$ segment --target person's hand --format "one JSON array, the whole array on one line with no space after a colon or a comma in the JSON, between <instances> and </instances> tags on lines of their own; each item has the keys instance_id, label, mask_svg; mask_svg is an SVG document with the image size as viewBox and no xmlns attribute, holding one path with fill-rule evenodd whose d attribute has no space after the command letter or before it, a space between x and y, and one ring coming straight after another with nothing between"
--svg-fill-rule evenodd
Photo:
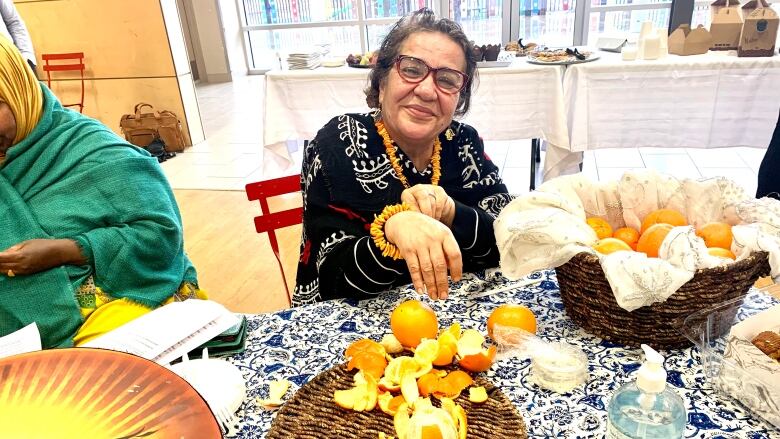
<instances>
[{"instance_id":1,"label":"person's hand","mask_svg":"<svg viewBox=\"0 0 780 439\"><path fill-rule=\"evenodd\" d=\"M398 248L406 262L415 288L421 294L426 287L429 296L433 299L446 299L448 295L448 269L454 281L460 280L462 273L462 259L460 249L450 229L440 222L419 212L409 211L404 211L391 216L385 224L384 229L386 239Z\"/></svg>"},{"instance_id":2,"label":"person's hand","mask_svg":"<svg viewBox=\"0 0 780 439\"><path fill-rule=\"evenodd\" d=\"M453 200L445 191L442 187L436 185L424 184L418 184L404 190L401 195L401 201L405 203L413 210L424 214L436 220L440 221L449 227L452 225L455 211L455 204Z\"/></svg>"},{"instance_id":3,"label":"person's hand","mask_svg":"<svg viewBox=\"0 0 780 439\"><path fill-rule=\"evenodd\" d=\"M31 275L55 267L66 264L82 264L86 262L77 243L69 239L32 239L17 244L5 250L0 253L0 274L11 275Z\"/></svg>"}]
</instances>

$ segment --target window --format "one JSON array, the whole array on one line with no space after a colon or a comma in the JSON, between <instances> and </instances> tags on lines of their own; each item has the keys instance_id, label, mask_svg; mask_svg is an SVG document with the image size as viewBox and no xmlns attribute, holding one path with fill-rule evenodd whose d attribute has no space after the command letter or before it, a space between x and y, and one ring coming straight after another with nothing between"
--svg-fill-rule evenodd
<instances>
[{"instance_id":1,"label":"window","mask_svg":"<svg viewBox=\"0 0 780 439\"><path fill-rule=\"evenodd\" d=\"M399 17L425 6L433 8L433 0L237 0L245 34L248 64L251 71L257 72L280 67L280 56L296 50L305 50L318 46L326 46L333 55L339 56L351 53L362 53L376 49L386 33Z\"/></svg>"}]
</instances>

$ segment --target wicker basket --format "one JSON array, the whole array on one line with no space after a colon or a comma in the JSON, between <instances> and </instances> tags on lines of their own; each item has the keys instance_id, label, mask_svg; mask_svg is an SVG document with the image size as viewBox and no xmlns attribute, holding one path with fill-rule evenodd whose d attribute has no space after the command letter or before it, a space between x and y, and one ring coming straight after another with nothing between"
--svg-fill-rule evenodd
<instances>
[{"instance_id":1,"label":"wicker basket","mask_svg":"<svg viewBox=\"0 0 780 439\"><path fill-rule=\"evenodd\" d=\"M294 438L299 439L346 438L359 438L376 439L380 431L390 436L395 436L393 418L376 409L370 412L357 412L340 408L333 400L333 391L351 388L355 371L347 371L344 366L340 365L321 373L299 389L296 393L280 410L271 427L266 439ZM481 377L475 377L475 383L486 388L489 398L484 404L471 404L466 397L460 396L455 400L466 410L468 422L468 438L501 439L524 439L528 437L523 419L509 399L488 381ZM434 406L439 402L433 397Z\"/></svg>"},{"instance_id":2,"label":"wicker basket","mask_svg":"<svg viewBox=\"0 0 780 439\"><path fill-rule=\"evenodd\" d=\"M628 312L619 306L596 256L582 251L561 267L556 268L557 277L564 306L569 316L584 329L609 341L631 346L646 343L661 349L687 347L692 343L671 324L677 319L686 317L697 311L724 301L744 296L758 278L769 274L770 270L766 252L755 252L745 259L726 266L698 270L692 279L679 288L667 301Z\"/></svg>"}]
</instances>

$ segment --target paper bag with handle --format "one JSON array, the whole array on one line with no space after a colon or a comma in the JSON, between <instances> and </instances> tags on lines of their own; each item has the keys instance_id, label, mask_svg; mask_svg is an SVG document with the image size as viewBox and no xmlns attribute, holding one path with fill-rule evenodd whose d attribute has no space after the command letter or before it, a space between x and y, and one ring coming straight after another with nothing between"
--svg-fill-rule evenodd
<instances>
[{"instance_id":1,"label":"paper bag with handle","mask_svg":"<svg viewBox=\"0 0 780 439\"><path fill-rule=\"evenodd\" d=\"M145 148L156 138L161 139L165 145L165 150L169 152L178 152L183 150L185 146L185 139L181 123L174 113L166 110L156 111L152 105L145 103L138 103L134 109L134 113L123 115L120 122L121 129L127 140L134 145ZM142 111L148 106L147 112Z\"/></svg>"}]
</instances>

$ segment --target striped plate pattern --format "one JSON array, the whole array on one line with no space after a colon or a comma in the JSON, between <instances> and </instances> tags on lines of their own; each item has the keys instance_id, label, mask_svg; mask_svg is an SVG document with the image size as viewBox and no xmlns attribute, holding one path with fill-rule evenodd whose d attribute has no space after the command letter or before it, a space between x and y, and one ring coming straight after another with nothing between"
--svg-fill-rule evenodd
<instances>
[{"instance_id":1,"label":"striped plate pattern","mask_svg":"<svg viewBox=\"0 0 780 439\"><path fill-rule=\"evenodd\" d=\"M162 438L220 438L221 433L214 417L202 397L184 380L166 368L143 358L124 353L97 349L76 348L41 351L0 359L0 438L106 438L125 439L147 437Z\"/></svg>"}]
</instances>

